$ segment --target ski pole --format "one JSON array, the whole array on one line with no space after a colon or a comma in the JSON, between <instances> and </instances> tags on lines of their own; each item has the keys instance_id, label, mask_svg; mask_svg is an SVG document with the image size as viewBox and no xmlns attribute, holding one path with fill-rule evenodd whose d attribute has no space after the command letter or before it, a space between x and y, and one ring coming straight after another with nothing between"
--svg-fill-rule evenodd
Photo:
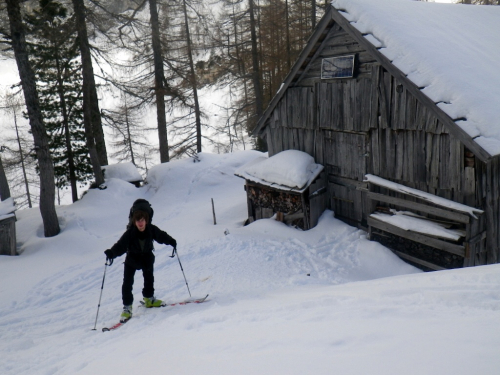
<instances>
[{"instance_id":1,"label":"ski pole","mask_svg":"<svg viewBox=\"0 0 500 375\"><path fill-rule=\"evenodd\" d=\"M173 258L176 254L182 272L184 277L185 282L189 293L190 297L192 297L191 294L186 277L180 260L178 253L176 248L174 246L172 254L170 257Z\"/></svg>"},{"instance_id":2,"label":"ski pole","mask_svg":"<svg viewBox=\"0 0 500 375\"><path fill-rule=\"evenodd\" d=\"M99 301L97 311L94 328L93 329L95 332L99 311L103 290L106 273L107 268L108 264L108 260L106 260L104 272L101 289ZM112 261L111 259L109 266L110 264L111 266Z\"/></svg>"}]
</instances>

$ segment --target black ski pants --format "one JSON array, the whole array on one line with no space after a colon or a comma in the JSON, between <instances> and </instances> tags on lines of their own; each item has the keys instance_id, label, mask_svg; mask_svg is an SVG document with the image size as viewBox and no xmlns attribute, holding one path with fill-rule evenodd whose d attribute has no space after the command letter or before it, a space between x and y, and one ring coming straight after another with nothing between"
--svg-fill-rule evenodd
<instances>
[{"instance_id":1,"label":"black ski pants","mask_svg":"<svg viewBox=\"0 0 500 375\"><path fill-rule=\"evenodd\" d=\"M137 268L126 264L125 262L124 267L124 275L122 287L122 297L123 305L126 306L132 305L133 301L133 293L132 293L134 281L134 278ZM154 296L154 269L152 263L151 265L142 269L143 276L144 280L144 286L142 292L143 297L150 298Z\"/></svg>"}]
</instances>

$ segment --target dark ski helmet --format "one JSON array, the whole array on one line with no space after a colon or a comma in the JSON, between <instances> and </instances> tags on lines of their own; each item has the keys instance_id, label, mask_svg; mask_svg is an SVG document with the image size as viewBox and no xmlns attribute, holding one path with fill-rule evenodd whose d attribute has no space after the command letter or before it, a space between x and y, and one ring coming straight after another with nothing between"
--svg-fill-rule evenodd
<instances>
[{"instance_id":1,"label":"dark ski helmet","mask_svg":"<svg viewBox=\"0 0 500 375\"><path fill-rule=\"evenodd\" d=\"M154 211L150 204L147 200L143 199L137 199L133 204L130 210L129 215L129 226L134 213L135 212L139 210L147 213L149 217L149 223L151 223L153 217Z\"/></svg>"}]
</instances>

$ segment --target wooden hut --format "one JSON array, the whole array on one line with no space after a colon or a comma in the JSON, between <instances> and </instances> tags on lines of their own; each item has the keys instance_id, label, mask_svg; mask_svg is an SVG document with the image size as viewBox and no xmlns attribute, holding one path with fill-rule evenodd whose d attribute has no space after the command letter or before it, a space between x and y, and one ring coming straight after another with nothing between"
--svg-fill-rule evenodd
<instances>
[{"instance_id":1,"label":"wooden hut","mask_svg":"<svg viewBox=\"0 0 500 375\"><path fill-rule=\"evenodd\" d=\"M374 8L363 9L369 2L362 0L334 0L312 35L284 82L256 126L254 134L266 140L270 156L287 149L302 150L314 157L317 163L324 165L327 178L327 205L337 217L370 233L371 238L379 241L395 251L403 259L426 270L435 270L497 263L500 255L500 157L497 146L500 140L482 130L489 126L500 127L500 113L486 113L497 122L485 124L480 115L475 117L473 105L484 99L473 95L480 95L480 83L471 80L469 90L456 95L469 95L473 100L454 102L453 96L445 102L438 102L425 93L433 93L432 80L418 75L420 64L449 58L449 47L436 48L440 37L439 28L446 29L438 19L445 14L456 23L467 27L459 27L453 31L468 33L475 28L476 12L500 14L498 7L469 7L465 13L463 5L426 3L398 0L372 1ZM426 40L404 40L406 35L424 38L428 36L409 33L404 22L377 25L377 17L370 23L371 15L377 15L380 23L392 10L383 8L397 1L399 14L392 14L392 18L415 20L435 33ZM498 49L498 40L491 44L491 38L476 39L477 48L462 56L466 68L478 50L483 51L482 64L495 66L498 62L488 60L488 52L494 48ZM448 79L446 68L437 66L430 70L437 79ZM484 21L494 35L500 35L498 27L485 15ZM429 51L411 51L412 46L426 43ZM498 105L483 106L482 114L488 111L498 111ZM425 225L442 227L444 232L422 229ZM415 220L413 225L403 226L403 219ZM500 81L498 72L486 79ZM448 61L456 70L461 61ZM430 58L425 53L444 54ZM455 35L458 44L462 43L461 35Z\"/></svg>"},{"instance_id":2,"label":"wooden hut","mask_svg":"<svg viewBox=\"0 0 500 375\"><path fill-rule=\"evenodd\" d=\"M0 255L17 255L16 246L16 232L15 228L16 218L15 211L16 209L12 197L0 202Z\"/></svg>"}]
</instances>

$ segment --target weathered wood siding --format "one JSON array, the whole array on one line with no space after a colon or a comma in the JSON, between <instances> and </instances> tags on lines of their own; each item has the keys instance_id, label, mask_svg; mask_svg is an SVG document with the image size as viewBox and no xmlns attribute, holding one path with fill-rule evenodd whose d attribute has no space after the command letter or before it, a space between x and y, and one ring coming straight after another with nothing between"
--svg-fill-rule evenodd
<instances>
[{"instance_id":1,"label":"weathered wood siding","mask_svg":"<svg viewBox=\"0 0 500 375\"><path fill-rule=\"evenodd\" d=\"M389 73L346 32L334 24L322 44L322 48L296 81L289 86L267 121L266 126L266 136L270 156L287 149L296 149L304 151L313 156L317 162L324 165L328 174L328 206L339 218L364 227L372 206L363 193L363 176L368 173L448 199L485 210L484 214L470 225L467 240L474 240L467 249L473 259L470 265L493 263L500 259L500 209L499 158L486 163L471 155L461 142L442 124L429 108L423 105L393 76ZM346 55L356 54L355 78L321 80L321 58Z\"/></svg>"},{"instance_id":2,"label":"weathered wood siding","mask_svg":"<svg viewBox=\"0 0 500 375\"><path fill-rule=\"evenodd\" d=\"M0 221L0 255L17 255L16 248L16 235L15 228L16 216L11 217Z\"/></svg>"},{"instance_id":3,"label":"weathered wood siding","mask_svg":"<svg viewBox=\"0 0 500 375\"><path fill-rule=\"evenodd\" d=\"M480 165L485 169L476 182L479 185L484 197L484 208L486 212L484 219L487 233L486 242L486 247L485 252L479 255L480 264L485 264L498 263L500 259L499 243L500 231L500 180L500 163L499 158L495 158L485 165Z\"/></svg>"}]
</instances>

